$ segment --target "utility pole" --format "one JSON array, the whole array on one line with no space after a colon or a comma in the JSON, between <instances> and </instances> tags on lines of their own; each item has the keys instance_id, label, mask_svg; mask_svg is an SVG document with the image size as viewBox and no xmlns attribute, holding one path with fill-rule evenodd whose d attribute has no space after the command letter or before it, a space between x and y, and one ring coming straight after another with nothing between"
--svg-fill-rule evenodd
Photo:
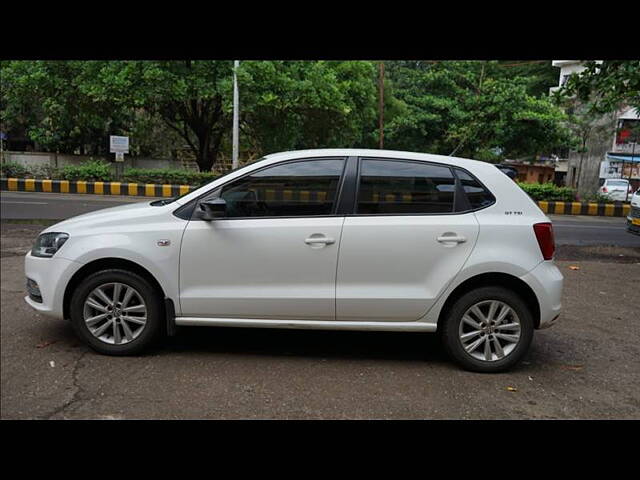
<instances>
[{"instance_id":1,"label":"utility pole","mask_svg":"<svg viewBox=\"0 0 640 480\"><path fill-rule=\"evenodd\" d=\"M384 148L384 63L379 61L379 148L382 149Z\"/></svg>"},{"instance_id":2,"label":"utility pole","mask_svg":"<svg viewBox=\"0 0 640 480\"><path fill-rule=\"evenodd\" d=\"M232 136L233 134L232 145L232 169L236 169L239 165L238 158L239 142L238 138L239 122L239 97L237 81L237 70L239 66L239 60L234 60L233 77L233 128Z\"/></svg>"}]
</instances>

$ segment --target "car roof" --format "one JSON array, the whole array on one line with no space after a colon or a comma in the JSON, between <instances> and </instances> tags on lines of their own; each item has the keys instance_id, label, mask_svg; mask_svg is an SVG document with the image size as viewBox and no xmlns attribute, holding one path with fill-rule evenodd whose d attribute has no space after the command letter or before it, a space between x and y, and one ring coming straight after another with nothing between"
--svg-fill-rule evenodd
<instances>
[{"instance_id":1,"label":"car roof","mask_svg":"<svg viewBox=\"0 0 640 480\"><path fill-rule=\"evenodd\" d=\"M377 149L336 148L334 149L314 149L290 151L268 154L262 159L277 160L285 160L297 158L306 158L340 156L353 156L416 160L453 165L470 168L483 168L488 165L495 165L485 162L458 157L424 153L391 150Z\"/></svg>"}]
</instances>

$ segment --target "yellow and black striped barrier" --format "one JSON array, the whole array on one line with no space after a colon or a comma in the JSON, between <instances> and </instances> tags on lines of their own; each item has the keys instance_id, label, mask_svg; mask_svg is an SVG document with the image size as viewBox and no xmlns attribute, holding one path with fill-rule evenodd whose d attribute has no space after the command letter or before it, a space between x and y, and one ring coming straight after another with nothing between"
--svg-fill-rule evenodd
<instances>
[{"instance_id":1,"label":"yellow and black striped barrier","mask_svg":"<svg viewBox=\"0 0 640 480\"><path fill-rule=\"evenodd\" d=\"M58 193L112 195L159 197L172 197L184 194L198 187L183 185L108 182L101 182L35 179L0 178L0 190L9 191L43 192ZM630 210L630 205L621 203L607 204L584 202L538 201L537 203L544 213L552 214L626 217ZM266 189L259 195L266 200L292 200L306 202L324 202L328 192ZM384 196L376 193L371 200L375 202L380 201L400 201L400 197L405 201L410 201L410 196L404 195L388 194Z\"/></svg>"},{"instance_id":2,"label":"yellow and black striped barrier","mask_svg":"<svg viewBox=\"0 0 640 480\"><path fill-rule=\"evenodd\" d=\"M537 203L544 213L552 214L571 215L613 216L616 217L625 217L629 214L630 208L630 204L614 203L605 204L588 202L574 202L552 201L538 201Z\"/></svg>"},{"instance_id":3,"label":"yellow and black striped barrier","mask_svg":"<svg viewBox=\"0 0 640 480\"><path fill-rule=\"evenodd\" d=\"M195 189L196 187L185 185L155 184L88 181L50 180L42 179L0 178L0 190L9 191L43 192L54 193L85 194L112 195L159 197L172 197L184 194Z\"/></svg>"}]
</instances>

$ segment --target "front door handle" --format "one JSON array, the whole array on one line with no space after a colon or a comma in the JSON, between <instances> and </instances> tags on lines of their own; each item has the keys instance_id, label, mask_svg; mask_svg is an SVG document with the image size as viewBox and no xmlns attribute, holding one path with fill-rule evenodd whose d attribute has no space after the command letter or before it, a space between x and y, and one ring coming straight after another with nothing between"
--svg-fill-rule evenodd
<instances>
[{"instance_id":1,"label":"front door handle","mask_svg":"<svg viewBox=\"0 0 640 480\"><path fill-rule=\"evenodd\" d=\"M457 243L463 243L467 241L466 237L457 235L455 234L444 234L444 235L437 237L437 241L441 243L450 243L448 242Z\"/></svg>"},{"instance_id":2,"label":"front door handle","mask_svg":"<svg viewBox=\"0 0 640 480\"><path fill-rule=\"evenodd\" d=\"M304 240L305 243L309 245L320 244L329 245L335 243L335 239L328 237L322 236L319 234L314 234Z\"/></svg>"}]
</instances>

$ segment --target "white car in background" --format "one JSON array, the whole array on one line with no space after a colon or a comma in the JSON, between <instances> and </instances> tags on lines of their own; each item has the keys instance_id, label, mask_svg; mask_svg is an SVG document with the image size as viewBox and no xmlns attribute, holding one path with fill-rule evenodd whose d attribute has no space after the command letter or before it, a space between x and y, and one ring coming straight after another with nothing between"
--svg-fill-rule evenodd
<instances>
[{"instance_id":1,"label":"white car in background","mask_svg":"<svg viewBox=\"0 0 640 480\"><path fill-rule=\"evenodd\" d=\"M599 188L598 193L606 197L610 200L623 202L627 200L627 193L629 197L633 190L627 179L606 179L603 185Z\"/></svg>"},{"instance_id":2,"label":"white car in background","mask_svg":"<svg viewBox=\"0 0 640 480\"><path fill-rule=\"evenodd\" d=\"M563 277L553 261L555 247L552 225L548 217L516 183L489 163L446 156L382 150L329 149L276 153L219 178L181 197L109 208L63 221L43 231L26 257L27 303L41 314L69 319L78 336L97 352L113 355L138 354L162 334L172 333L176 326L218 326L386 331L440 332L445 349L464 368L491 373L512 367L527 353L535 329L551 326L560 314Z\"/></svg>"},{"instance_id":3,"label":"white car in background","mask_svg":"<svg viewBox=\"0 0 640 480\"><path fill-rule=\"evenodd\" d=\"M630 197L630 211L627 217L627 225L628 231L633 233L640 234L640 188Z\"/></svg>"}]
</instances>

